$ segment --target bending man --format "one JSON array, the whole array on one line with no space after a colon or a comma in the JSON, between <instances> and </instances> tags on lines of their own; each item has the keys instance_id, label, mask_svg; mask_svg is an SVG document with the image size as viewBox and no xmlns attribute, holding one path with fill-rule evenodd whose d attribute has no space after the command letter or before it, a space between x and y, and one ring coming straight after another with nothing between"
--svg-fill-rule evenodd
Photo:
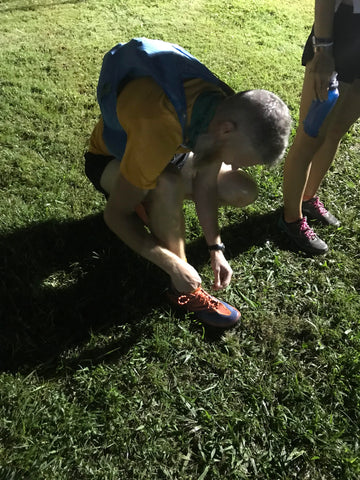
<instances>
[{"instance_id":1,"label":"bending man","mask_svg":"<svg viewBox=\"0 0 360 480\"><path fill-rule=\"evenodd\" d=\"M202 290L200 274L186 261L184 219L182 206L184 198L192 198L195 203L197 214L209 249L214 277L214 288L220 290L229 285L233 272L224 255L217 217L219 205L230 205L242 208L257 198L257 184L241 169L250 165L261 164L271 165L281 158L287 145L290 128L290 116L286 105L274 94L264 90L254 90L228 95L217 85L199 78L186 79L182 82L186 100L186 138L173 104L160 85L150 75L129 80L119 91L116 100L116 115L126 134L124 153L120 159L110 151L104 140L104 118L100 119L91 136L89 152L86 153L86 173L92 182L107 198L104 216L106 224L130 248L166 272L171 278L170 300L194 313L204 323L218 327L229 327L238 321L240 314L237 309Z\"/></svg>"}]
</instances>

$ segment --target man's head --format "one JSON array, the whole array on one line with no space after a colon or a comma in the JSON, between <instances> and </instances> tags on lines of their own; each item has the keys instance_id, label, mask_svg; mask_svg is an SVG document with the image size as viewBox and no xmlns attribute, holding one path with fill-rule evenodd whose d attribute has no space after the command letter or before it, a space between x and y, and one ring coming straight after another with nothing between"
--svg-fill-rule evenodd
<instances>
[{"instance_id":1,"label":"man's head","mask_svg":"<svg viewBox=\"0 0 360 480\"><path fill-rule=\"evenodd\" d=\"M273 165L282 158L287 146L291 125L291 119L288 108L278 96L266 90L248 90L226 98L219 106L211 123L208 132L203 138L199 138L199 142L195 151L202 158L209 154L220 155L222 160L237 167L259 164Z\"/></svg>"}]
</instances>

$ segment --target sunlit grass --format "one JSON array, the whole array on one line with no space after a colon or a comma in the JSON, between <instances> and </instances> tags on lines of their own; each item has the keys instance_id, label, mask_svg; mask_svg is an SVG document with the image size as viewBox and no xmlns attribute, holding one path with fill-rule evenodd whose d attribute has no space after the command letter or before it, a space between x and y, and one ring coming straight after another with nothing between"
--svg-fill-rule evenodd
<instances>
[{"instance_id":1,"label":"sunlit grass","mask_svg":"<svg viewBox=\"0 0 360 480\"><path fill-rule=\"evenodd\" d=\"M60 480L177 479L358 480L360 473L359 448L359 306L359 125L355 125L342 144L337 159L323 185L322 199L343 223L338 230L315 226L331 247L326 257L310 258L293 251L277 231L276 222L282 202L282 169L250 168L259 185L259 201L241 212L227 207L220 211L220 221L235 280L221 296L242 310L242 323L233 330L222 334L206 330L189 316L173 311L166 301L167 277L128 250L104 226L101 215L105 200L95 192L84 175L82 155L99 113L95 93L102 57L114 44L141 35L182 44L235 89L266 88L279 94L288 103L296 126L303 69L300 64L301 50L312 22L313 1L196 1L38 0L4 0L0 5L0 103L2 115L0 134L0 233L0 359L3 372L0 376L0 480ZM207 289L213 281L208 256L192 204L186 202L188 259L199 269Z\"/></svg>"}]
</instances>

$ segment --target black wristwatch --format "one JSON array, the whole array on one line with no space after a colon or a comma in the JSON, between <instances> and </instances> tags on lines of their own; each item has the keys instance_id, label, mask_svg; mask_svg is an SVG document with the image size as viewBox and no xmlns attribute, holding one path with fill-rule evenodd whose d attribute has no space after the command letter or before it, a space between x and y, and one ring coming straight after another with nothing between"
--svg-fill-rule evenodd
<instances>
[{"instance_id":1,"label":"black wristwatch","mask_svg":"<svg viewBox=\"0 0 360 480\"><path fill-rule=\"evenodd\" d=\"M222 243L218 244L216 244L208 246L208 250L211 251L220 251L224 252L225 250L225 245Z\"/></svg>"}]
</instances>

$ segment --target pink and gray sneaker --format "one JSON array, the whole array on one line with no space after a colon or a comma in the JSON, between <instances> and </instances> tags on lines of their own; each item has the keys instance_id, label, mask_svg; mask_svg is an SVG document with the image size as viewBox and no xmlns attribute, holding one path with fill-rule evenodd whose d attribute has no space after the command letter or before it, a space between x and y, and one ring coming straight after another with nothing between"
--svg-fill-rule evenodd
<instances>
[{"instance_id":1,"label":"pink and gray sneaker","mask_svg":"<svg viewBox=\"0 0 360 480\"><path fill-rule=\"evenodd\" d=\"M320 200L317 195L309 200L302 202L302 213L308 217L306 218L317 220L325 225L340 226L340 221L326 209L324 205Z\"/></svg>"},{"instance_id":2,"label":"pink and gray sneaker","mask_svg":"<svg viewBox=\"0 0 360 480\"><path fill-rule=\"evenodd\" d=\"M299 249L307 253L314 254L323 254L328 251L328 247L326 243L317 236L313 229L309 226L307 222L307 218L305 217L294 222L289 223L284 221L282 214L278 221L278 225L281 230L288 235L289 238L297 245Z\"/></svg>"}]
</instances>

